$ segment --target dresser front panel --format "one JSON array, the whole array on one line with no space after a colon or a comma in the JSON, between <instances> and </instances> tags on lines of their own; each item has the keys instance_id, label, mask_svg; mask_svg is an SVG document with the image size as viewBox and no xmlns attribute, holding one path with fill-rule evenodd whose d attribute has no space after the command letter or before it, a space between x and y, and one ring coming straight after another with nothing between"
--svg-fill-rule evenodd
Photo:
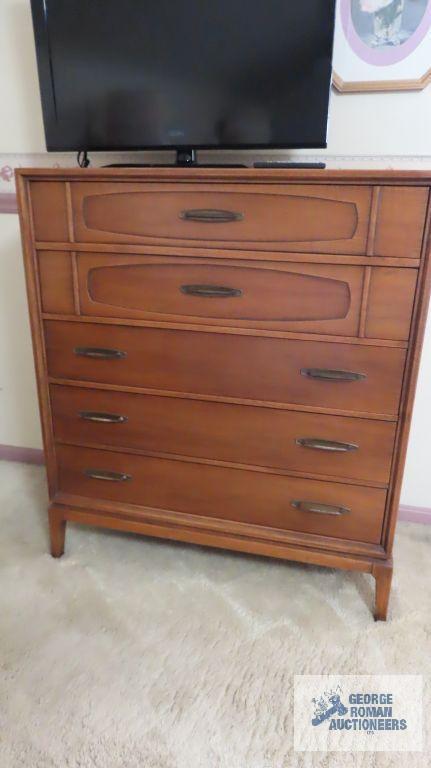
<instances>
[{"instance_id":1,"label":"dresser front panel","mask_svg":"<svg viewBox=\"0 0 431 768\"><path fill-rule=\"evenodd\" d=\"M76 242L100 242L178 244L190 247L202 246L258 250L285 250L356 254L365 252L367 240L371 200L371 187L345 185L298 185L220 184L216 185L181 183L174 184L72 183L73 220Z\"/></svg>"},{"instance_id":2,"label":"dresser front panel","mask_svg":"<svg viewBox=\"0 0 431 768\"><path fill-rule=\"evenodd\" d=\"M386 257L415 258L420 258L423 240L429 193L428 187L383 186L377 189L377 214L375 234L371 249L373 254Z\"/></svg>"},{"instance_id":3,"label":"dresser front panel","mask_svg":"<svg viewBox=\"0 0 431 768\"><path fill-rule=\"evenodd\" d=\"M284 250L341 254L364 254L387 257L420 258L429 192L428 187L383 186L374 188L373 215L371 209L373 187L347 184L331 185L288 184L214 184L95 182L71 182L72 220L68 221L68 198L65 183L60 181L32 181L31 186L32 210L36 240L40 242L61 242L74 240L81 242L176 244L191 247L203 246L268 251Z\"/></svg>"},{"instance_id":4,"label":"dresser front panel","mask_svg":"<svg viewBox=\"0 0 431 768\"><path fill-rule=\"evenodd\" d=\"M167 510L276 528L376 544L380 542L386 495L386 490L312 480L306 480L258 472L172 460L60 445L58 449L59 473L59 491L66 494L158 509ZM326 512L306 511L310 508L327 510ZM301 509L292 505L301 502Z\"/></svg>"},{"instance_id":5,"label":"dresser front panel","mask_svg":"<svg viewBox=\"0 0 431 768\"><path fill-rule=\"evenodd\" d=\"M296 404L395 416L398 410L405 356L402 349L248 336L244 335L128 327L74 322L46 321L45 333L49 374L54 378L80 380L169 391L287 404ZM117 355L114 359L90 358L98 349L107 350L109 355ZM360 380L344 380L345 372L349 375L360 376ZM333 375L342 379L333 381Z\"/></svg>"},{"instance_id":6,"label":"dresser front panel","mask_svg":"<svg viewBox=\"0 0 431 768\"><path fill-rule=\"evenodd\" d=\"M60 442L106 446L177 455L349 479L365 483L388 483L396 424L390 422L305 413L213 402L53 385L50 390L55 439Z\"/></svg>"},{"instance_id":7,"label":"dresser front panel","mask_svg":"<svg viewBox=\"0 0 431 768\"><path fill-rule=\"evenodd\" d=\"M200 258L126 255L55 251L38 251L38 258L43 312L54 314L80 314L84 316L214 325L286 331L301 333L407 341L409 334L418 270L411 268L375 267L294 263L223 260Z\"/></svg>"},{"instance_id":8,"label":"dresser front panel","mask_svg":"<svg viewBox=\"0 0 431 768\"><path fill-rule=\"evenodd\" d=\"M359 328L366 267L354 266L259 262L243 262L145 256L120 256L81 253L77 256L81 311L85 316L116 317L216 324L334 335L357 336ZM415 269L404 270L376 267L371 272L371 293L366 310L367 324L366 337L402 340L408 339L417 273Z\"/></svg>"},{"instance_id":9,"label":"dresser front panel","mask_svg":"<svg viewBox=\"0 0 431 768\"><path fill-rule=\"evenodd\" d=\"M79 254L78 261L81 307L83 315L168 320L174 319L184 322L207 322L273 329L356 336L359 324L364 273L363 267L247 262L231 262L202 259L170 258L147 256L114 256L94 254Z\"/></svg>"}]
</instances>

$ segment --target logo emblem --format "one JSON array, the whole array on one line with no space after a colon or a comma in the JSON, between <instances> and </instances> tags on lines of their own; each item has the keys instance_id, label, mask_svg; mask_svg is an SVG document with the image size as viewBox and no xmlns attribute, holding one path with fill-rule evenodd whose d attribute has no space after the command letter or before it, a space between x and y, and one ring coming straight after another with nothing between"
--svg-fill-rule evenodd
<instances>
[{"instance_id":1,"label":"logo emblem","mask_svg":"<svg viewBox=\"0 0 431 768\"><path fill-rule=\"evenodd\" d=\"M343 716L348 713L348 709L341 701L341 695L342 691L339 685L335 690L325 691L323 695L319 699L313 698L312 701L314 705L314 716L311 721L312 726L317 726L336 715Z\"/></svg>"}]
</instances>

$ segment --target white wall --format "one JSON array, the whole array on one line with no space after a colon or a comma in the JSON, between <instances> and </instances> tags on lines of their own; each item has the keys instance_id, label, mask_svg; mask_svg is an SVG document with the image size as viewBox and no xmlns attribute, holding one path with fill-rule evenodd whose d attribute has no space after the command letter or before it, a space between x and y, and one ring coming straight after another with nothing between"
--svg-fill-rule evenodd
<instances>
[{"instance_id":1,"label":"white wall","mask_svg":"<svg viewBox=\"0 0 431 768\"><path fill-rule=\"evenodd\" d=\"M11 445L37 448L41 446L41 438L28 316L22 260L20 252L18 216L2 214L0 218L0 445Z\"/></svg>"},{"instance_id":2,"label":"white wall","mask_svg":"<svg viewBox=\"0 0 431 768\"><path fill-rule=\"evenodd\" d=\"M381 94L332 95L328 149L325 155L334 163L341 161L357 165L362 160L367 165L404 166L431 168L431 85L425 91ZM41 445L21 260L17 217L0 214L0 444L34 447ZM20 154L43 153L45 149L29 5L29 0L0 0L0 102L2 109L0 120L0 165L25 163ZM428 326L421 369L402 499L405 504L431 507L431 474L428 469L428 442L431 431L431 410L429 394L431 386L431 321Z\"/></svg>"},{"instance_id":3,"label":"white wall","mask_svg":"<svg viewBox=\"0 0 431 768\"><path fill-rule=\"evenodd\" d=\"M422 507L431 508L430 436L431 430L431 314L429 314L423 349L414 410L401 500L403 504Z\"/></svg>"},{"instance_id":4,"label":"white wall","mask_svg":"<svg viewBox=\"0 0 431 768\"><path fill-rule=\"evenodd\" d=\"M422 92L409 92L390 94L345 94L333 93L330 119L328 153L332 155L423 155L431 157L431 87ZM30 0L0 0L0 92L3 111L0 123L0 153L26 153L43 152L45 148L36 69L30 9Z\"/></svg>"}]
</instances>

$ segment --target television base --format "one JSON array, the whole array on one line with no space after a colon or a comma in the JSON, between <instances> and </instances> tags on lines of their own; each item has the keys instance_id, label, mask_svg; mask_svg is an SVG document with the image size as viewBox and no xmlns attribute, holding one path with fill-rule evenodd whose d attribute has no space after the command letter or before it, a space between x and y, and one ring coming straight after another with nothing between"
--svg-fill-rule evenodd
<instances>
[{"instance_id":1,"label":"television base","mask_svg":"<svg viewBox=\"0 0 431 768\"><path fill-rule=\"evenodd\" d=\"M171 168L176 167L183 168L188 167L211 168L243 168L248 167L244 164L237 163L233 164L202 164L197 161L197 151L194 149L186 148L176 149L176 155L175 162L163 164L157 163L140 163L132 164L128 163L120 164L109 164L103 167L112 168L135 168ZM82 153L87 157L86 153Z\"/></svg>"},{"instance_id":2,"label":"television base","mask_svg":"<svg viewBox=\"0 0 431 768\"><path fill-rule=\"evenodd\" d=\"M139 163L135 164L127 163L119 163L117 164L110 164L101 166L105 168L182 168L191 167L203 169L218 168L223 169L221 168L237 169L249 167L245 164L231 164L217 163L213 164L201 163L186 164L168 163L164 164L160 163L152 163L143 164Z\"/></svg>"},{"instance_id":3,"label":"television base","mask_svg":"<svg viewBox=\"0 0 431 768\"><path fill-rule=\"evenodd\" d=\"M176 150L176 157L174 163L160 164L152 164L154 163L146 164L111 164L104 167L183 167L191 167L199 165L197 158L197 150L190 148L182 148ZM237 166L228 166L231 167L239 167Z\"/></svg>"},{"instance_id":4,"label":"television base","mask_svg":"<svg viewBox=\"0 0 431 768\"><path fill-rule=\"evenodd\" d=\"M164 164L156 163L120 163L108 164L102 167L109 168L171 168L176 167L183 168L187 167L210 168L244 168L249 167L245 164L238 163L232 164L205 164L199 163L197 159L197 150L188 148L176 149L176 158L174 163L168 163ZM253 167L257 169L308 169L313 170L326 168L326 164L322 162L310 162L280 161L277 160L273 161L257 161L253 163ZM87 168L90 164L87 151L83 150L78 152L77 159L78 165L82 168Z\"/></svg>"}]
</instances>

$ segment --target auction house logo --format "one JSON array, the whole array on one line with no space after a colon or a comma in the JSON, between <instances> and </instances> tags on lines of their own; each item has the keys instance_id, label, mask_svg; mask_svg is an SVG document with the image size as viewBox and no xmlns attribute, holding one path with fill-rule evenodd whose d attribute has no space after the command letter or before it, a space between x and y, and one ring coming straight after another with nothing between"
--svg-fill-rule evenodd
<instances>
[{"instance_id":1,"label":"auction house logo","mask_svg":"<svg viewBox=\"0 0 431 768\"><path fill-rule=\"evenodd\" d=\"M341 700L342 688L338 685L335 690L326 691L317 699L313 697L312 702L314 706L314 715L310 723L314 726L318 726L324 723L328 724L329 730L344 730L364 731L371 735L376 731L387 730L406 730L408 721L404 718L399 719L394 717L393 694L389 692L379 693L372 692L360 693L350 693L348 700L349 707L345 706Z\"/></svg>"},{"instance_id":2,"label":"auction house logo","mask_svg":"<svg viewBox=\"0 0 431 768\"><path fill-rule=\"evenodd\" d=\"M384 752L403 751L422 751L422 693L423 681L421 675L296 675L294 679L294 748L298 751L380 751Z\"/></svg>"}]
</instances>

